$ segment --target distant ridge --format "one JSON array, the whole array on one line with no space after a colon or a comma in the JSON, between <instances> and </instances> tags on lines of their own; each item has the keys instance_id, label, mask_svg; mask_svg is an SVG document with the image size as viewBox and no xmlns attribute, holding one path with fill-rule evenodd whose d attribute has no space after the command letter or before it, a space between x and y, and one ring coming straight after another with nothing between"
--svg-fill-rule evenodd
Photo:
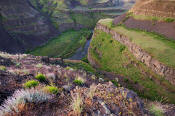
<instances>
[{"instance_id":1,"label":"distant ridge","mask_svg":"<svg viewBox=\"0 0 175 116\"><path fill-rule=\"evenodd\" d=\"M134 6L130 11L131 12L135 13L133 14L142 15L150 16L165 17L174 17L175 19L175 0L138 0Z\"/></svg>"}]
</instances>

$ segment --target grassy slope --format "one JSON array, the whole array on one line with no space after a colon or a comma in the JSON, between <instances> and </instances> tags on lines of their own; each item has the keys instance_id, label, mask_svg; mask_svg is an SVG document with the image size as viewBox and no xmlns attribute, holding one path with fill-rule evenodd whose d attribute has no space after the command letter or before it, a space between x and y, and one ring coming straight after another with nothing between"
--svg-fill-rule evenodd
<instances>
[{"instance_id":1,"label":"grassy slope","mask_svg":"<svg viewBox=\"0 0 175 116\"><path fill-rule=\"evenodd\" d=\"M161 17L150 16L140 15L135 15L131 13L129 13L128 16L130 16L137 20L144 20L157 21L171 22L174 22L175 20L174 18L168 17L167 18Z\"/></svg>"},{"instance_id":2,"label":"grassy slope","mask_svg":"<svg viewBox=\"0 0 175 116\"><path fill-rule=\"evenodd\" d=\"M86 41L86 39L90 34L90 32L91 31L83 29L85 30L75 31L73 31L73 30L65 32L56 38L53 39L44 45L33 50L34 51L29 52L34 55L43 56L61 57L66 58L66 57L70 57L79 47L84 45Z\"/></svg>"},{"instance_id":3,"label":"grassy slope","mask_svg":"<svg viewBox=\"0 0 175 116\"><path fill-rule=\"evenodd\" d=\"M143 49L161 62L167 65L168 66L175 68L175 42L173 41L171 41L164 37L156 34L154 33L146 32L138 30L128 29L126 27L122 26L117 26L115 27L111 26L112 22L111 18L106 20L102 20L99 22L103 24L123 35L125 35L130 38L132 42L137 44L138 45Z\"/></svg>"},{"instance_id":4,"label":"grassy slope","mask_svg":"<svg viewBox=\"0 0 175 116\"><path fill-rule=\"evenodd\" d=\"M144 92L141 93L137 90L140 88L134 88L140 96L148 98L154 100L160 98L160 96L168 97L168 98L171 102L175 102L174 101L175 94L172 92L175 92L175 88L165 80L161 77L160 77L151 71L142 63L136 60L133 55L129 52L127 48L126 48L118 42L116 41L108 34L99 30L95 30L95 35L92 40L91 45L90 53L94 60L95 59L101 66L100 70L104 70L116 73L117 74L123 75L124 77L129 78L135 83L139 83L144 88ZM148 75L153 75L151 76L155 78L154 79L150 79ZM159 83L155 83L153 80L157 80L160 84ZM136 63L132 64L131 65L131 61ZM137 64L137 68L135 65L133 64Z\"/></svg>"}]
</instances>

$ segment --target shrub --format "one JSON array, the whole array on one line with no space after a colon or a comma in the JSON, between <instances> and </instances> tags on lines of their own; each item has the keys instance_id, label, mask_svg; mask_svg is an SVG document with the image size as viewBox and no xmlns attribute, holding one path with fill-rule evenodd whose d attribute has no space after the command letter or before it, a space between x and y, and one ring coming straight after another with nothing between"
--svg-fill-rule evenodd
<instances>
[{"instance_id":1,"label":"shrub","mask_svg":"<svg viewBox=\"0 0 175 116\"><path fill-rule=\"evenodd\" d=\"M78 85L83 85L84 84L86 80L83 78L79 76L72 82Z\"/></svg>"},{"instance_id":2,"label":"shrub","mask_svg":"<svg viewBox=\"0 0 175 116\"><path fill-rule=\"evenodd\" d=\"M126 82L126 83L130 81L126 78L124 78L124 82Z\"/></svg>"},{"instance_id":3,"label":"shrub","mask_svg":"<svg viewBox=\"0 0 175 116\"><path fill-rule=\"evenodd\" d=\"M84 61L83 62L89 63L87 56L86 56L80 60Z\"/></svg>"},{"instance_id":4,"label":"shrub","mask_svg":"<svg viewBox=\"0 0 175 116\"><path fill-rule=\"evenodd\" d=\"M35 66L38 68L42 68L44 66L40 63Z\"/></svg>"},{"instance_id":5,"label":"shrub","mask_svg":"<svg viewBox=\"0 0 175 116\"><path fill-rule=\"evenodd\" d=\"M121 53L122 52L124 51L126 47L124 45L120 45L120 49L119 47Z\"/></svg>"},{"instance_id":6,"label":"shrub","mask_svg":"<svg viewBox=\"0 0 175 116\"><path fill-rule=\"evenodd\" d=\"M110 40L110 43L113 43L113 40Z\"/></svg>"},{"instance_id":7,"label":"shrub","mask_svg":"<svg viewBox=\"0 0 175 116\"><path fill-rule=\"evenodd\" d=\"M74 69L68 66L64 69L68 70L72 70Z\"/></svg>"},{"instance_id":8,"label":"shrub","mask_svg":"<svg viewBox=\"0 0 175 116\"><path fill-rule=\"evenodd\" d=\"M78 85L83 85L84 83L80 80L75 80L72 82Z\"/></svg>"},{"instance_id":9,"label":"shrub","mask_svg":"<svg viewBox=\"0 0 175 116\"><path fill-rule=\"evenodd\" d=\"M35 87L39 85L39 82L34 80L31 80L27 81L25 84L24 82L24 87L27 88Z\"/></svg>"},{"instance_id":10,"label":"shrub","mask_svg":"<svg viewBox=\"0 0 175 116\"><path fill-rule=\"evenodd\" d=\"M77 93L74 95L71 91L72 100L72 104L71 105L73 110L75 114L76 115L80 116L83 109L83 100L82 96L78 93Z\"/></svg>"},{"instance_id":11,"label":"shrub","mask_svg":"<svg viewBox=\"0 0 175 116\"><path fill-rule=\"evenodd\" d=\"M118 87L119 86L117 81L113 80L110 81L114 84L114 85Z\"/></svg>"},{"instance_id":12,"label":"shrub","mask_svg":"<svg viewBox=\"0 0 175 116\"><path fill-rule=\"evenodd\" d=\"M23 90L18 90L14 92L13 96L8 98L4 103L1 107L0 105L0 116L4 116L9 114L13 114L14 113L19 112L18 106L20 105L24 106L26 102L32 103L35 102L33 103L43 102L48 100L52 98L52 96L48 94L43 92L44 91L32 89L28 90L25 90L21 89Z\"/></svg>"},{"instance_id":13,"label":"shrub","mask_svg":"<svg viewBox=\"0 0 175 116\"><path fill-rule=\"evenodd\" d=\"M4 66L0 66L0 70L5 71L6 71L6 67Z\"/></svg>"},{"instance_id":14,"label":"shrub","mask_svg":"<svg viewBox=\"0 0 175 116\"><path fill-rule=\"evenodd\" d=\"M164 21L167 22L171 22L175 21L175 19L173 18L165 18Z\"/></svg>"},{"instance_id":15,"label":"shrub","mask_svg":"<svg viewBox=\"0 0 175 116\"><path fill-rule=\"evenodd\" d=\"M41 74L39 74L34 77L40 81L45 81L46 79L45 75Z\"/></svg>"},{"instance_id":16,"label":"shrub","mask_svg":"<svg viewBox=\"0 0 175 116\"><path fill-rule=\"evenodd\" d=\"M45 91L53 94L57 94L59 91L59 89L57 87L53 86L47 86L42 89Z\"/></svg>"}]
</instances>

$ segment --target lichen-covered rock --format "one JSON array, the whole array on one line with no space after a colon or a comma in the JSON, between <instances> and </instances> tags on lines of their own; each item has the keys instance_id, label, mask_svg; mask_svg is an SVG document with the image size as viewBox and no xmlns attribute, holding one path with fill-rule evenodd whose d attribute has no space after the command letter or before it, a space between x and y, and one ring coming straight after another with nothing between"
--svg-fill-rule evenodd
<instances>
[{"instance_id":1,"label":"lichen-covered rock","mask_svg":"<svg viewBox=\"0 0 175 116\"><path fill-rule=\"evenodd\" d=\"M102 84L98 84L92 100L91 103L92 101L91 107L88 109L84 108L87 110L92 112L91 113L90 115L94 114L99 115L107 115L105 116L112 115L120 115L125 116L129 115L134 116L134 115L139 116L149 115L147 111L145 110L143 102L140 99L137 95L137 94L132 91L129 90L121 87L117 88L110 82L108 83ZM83 98L86 99L85 102L88 98L88 94L89 90L88 88L76 88L76 89L72 91L75 93L80 93ZM132 114L129 113L133 112L132 113ZM86 102L85 103L86 105Z\"/></svg>"}]
</instances>

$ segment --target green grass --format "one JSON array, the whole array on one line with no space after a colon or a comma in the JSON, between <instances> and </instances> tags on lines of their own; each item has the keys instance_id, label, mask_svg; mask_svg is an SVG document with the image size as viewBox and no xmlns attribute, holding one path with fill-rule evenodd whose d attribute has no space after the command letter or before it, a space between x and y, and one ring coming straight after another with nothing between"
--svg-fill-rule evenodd
<instances>
[{"instance_id":1,"label":"green grass","mask_svg":"<svg viewBox=\"0 0 175 116\"><path fill-rule=\"evenodd\" d=\"M66 58L72 56L75 51L86 43L86 38L89 37L91 32L89 30L83 29L84 30L76 31L73 30L65 32L56 38L53 39L49 41L49 42L42 46L37 48L30 52L29 53L34 55L41 56L59 57L61 57Z\"/></svg>"},{"instance_id":2,"label":"green grass","mask_svg":"<svg viewBox=\"0 0 175 116\"><path fill-rule=\"evenodd\" d=\"M142 92L138 91L138 88L134 88L131 86L130 88L135 90L141 97L145 97L152 100L158 99L161 96L168 97L169 101L175 103L174 100L175 94L171 91L175 91L175 89L169 82L165 80L161 77L157 75L142 63L135 59L135 57L131 54L127 48L123 47L123 45L118 42L113 39L111 35L106 33L99 30L95 30L95 35L91 42L90 47L91 45L90 54L92 57L97 63L101 65L100 70L104 70L109 72L113 72L117 74L121 75L126 78L126 83L129 83L129 79L131 79L135 84L138 83L144 88ZM157 83L156 83L151 79L150 79L148 75L153 75L154 79L161 82L161 84ZM137 67L132 64L131 65L131 61L136 63L138 65ZM147 75L146 76L143 72L147 73ZM113 42L111 44L111 40L114 40ZM100 56L99 54L100 51ZM127 85L130 86L129 84Z\"/></svg>"},{"instance_id":3,"label":"green grass","mask_svg":"<svg viewBox=\"0 0 175 116\"><path fill-rule=\"evenodd\" d=\"M158 104L151 104L150 108L149 106L149 111L155 116L164 116L164 112L162 106Z\"/></svg>"},{"instance_id":4,"label":"green grass","mask_svg":"<svg viewBox=\"0 0 175 116\"><path fill-rule=\"evenodd\" d=\"M77 76L73 82L75 84L80 86L84 84L86 81L85 79L80 76Z\"/></svg>"},{"instance_id":5,"label":"green grass","mask_svg":"<svg viewBox=\"0 0 175 116\"><path fill-rule=\"evenodd\" d=\"M0 64L0 70L5 71L7 70L5 66L1 66Z\"/></svg>"},{"instance_id":6,"label":"green grass","mask_svg":"<svg viewBox=\"0 0 175 116\"><path fill-rule=\"evenodd\" d=\"M42 74L39 74L34 77L40 81L45 81L46 80L46 76Z\"/></svg>"},{"instance_id":7,"label":"green grass","mask_svg":"<svg viewBox=\"0 0 175 116\"><path fill-rule=\"evenodd\" d=\"M42 89L45 91L53 94L57 94L59 91L59 89L57 87L53 86L47 86Z\"/></svg>"},{"instance_id":8,"label":"green grass","mask_svg":"<svg viewBox=\"0 0 175 116\"><path fill-rule=\"evenodd\" d=\"M170 23L170 22L174 22L175 20L174 18L165 18L164 21Z\"/></svg>"},{"instance_id":9,"label":"green grass","mask_svg":"<svg viewBox=\"0 0 175 116\"><path fill-rule=\"evenodd\" d=\"M80 85L80 86L84 84L84 82L80 80L77 80L77 79L72 82L76 84L76 85Z\"/></svg>"},{"instance_id":10,"label":"green grass","mask_svg":"<svg viewBox=\"0 0 175 116\"><path fill-rule=\"evenodd\" d=\"M34 80L31 80L27 81L25 84L24 82L24 87L27 88L35 87L39 85L39 82Z\"/></svg>"},{"instance_id":11,"label":"green grass","mask_svg":"<svg viewBox=\"0 0 175 116\"><path fill-rule=\"evenodd\" d=\"M110 19L106 20L101 20L101 23L108 26L110 28L111 28L117 32L121 34L126 36L131 39L131 41L139 46L147 52L156 59L163 63L164 64L170 67L171 67L175 68L175 41L169 39L165 37L154 33L148 32L143 31L134 29L127 29L127 28L123 26L119 26L111 27L111 24L112 20Z\"/></svg>"},{"instance_id":12,"label":"green grass","mask_svg":"<svg viewBox=\"0 0 175 116\"><path fill-rule=\"evenodd\" d=\"M111 80L111 81L114 85L118 87L119 84L118 83L116 80Z\"/></svg>"},{"instance_id":13,"label":"green grass","mask_svg":"<svg viewBox=\"0 0 175 116\"><path fill-rule=\"evenodd\" d=\"M167 18L161 17L150 16L140 15L135 15L131 13L128 13L128 16L130 16L137 20L144 20L157 21L171 22L174 22L175 20L174 18L168 17Z\"/></svg>"}]
</instances>

